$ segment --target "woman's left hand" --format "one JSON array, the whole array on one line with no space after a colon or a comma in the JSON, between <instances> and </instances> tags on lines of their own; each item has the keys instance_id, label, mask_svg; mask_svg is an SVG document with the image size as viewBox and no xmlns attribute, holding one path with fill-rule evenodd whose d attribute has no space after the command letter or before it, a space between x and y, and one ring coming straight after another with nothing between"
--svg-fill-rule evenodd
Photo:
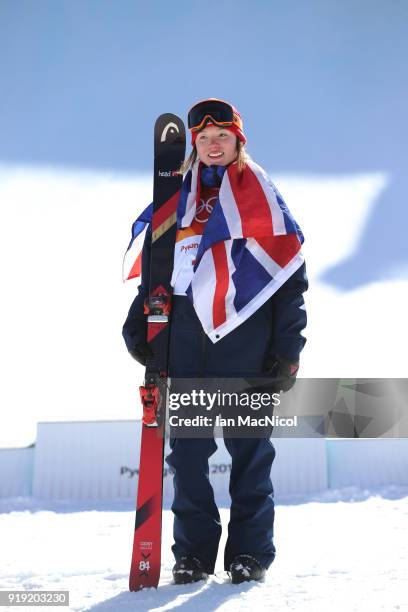
<instances>
[{"instance_id":1,"label":"woman's left hand","mask_svg":"<svg viewBox=\"0 0 408 612\"><path fill-rule=\"evenodd\" d=\"M295 385L296 378L299 367L299 361L291 360L283 356L277 356L268 357L265 361L265 365L264 368L268 375L272 376L274 378L277 390L285 392L288 391Z\"/></svg>"}]
</instances>

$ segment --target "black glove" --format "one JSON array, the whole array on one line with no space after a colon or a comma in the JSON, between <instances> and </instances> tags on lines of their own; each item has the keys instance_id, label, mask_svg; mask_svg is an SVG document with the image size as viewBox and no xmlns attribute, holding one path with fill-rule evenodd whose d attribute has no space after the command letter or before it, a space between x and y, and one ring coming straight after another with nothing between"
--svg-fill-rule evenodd
<instances>
[{"instance_id":1,"label":"black glove","mask_svg":"<svg viewBox=\"0 0 408 612\"><path fill-rule=\"evenodd\" d=\"M299 367L299 361L294 360L290 360L282 356L271 356L266 358L264 368L268 375L273 376L277 392L281 391L285 392L291 389L294 385L296 381L296 378Z\"/></svg>"},{"instance_id":2,"label":"black glove","mask_svg":"<svg viewBox=\"0 0 408 612\"><path fill-rule=\"evenodd\" d=\"M129 351L133 358L139 363L144 366L146 366L147 358L153 356L153 353L150 347L147 343L141 343L136 345L133 349Z\"/></svg>"}]
</instances>

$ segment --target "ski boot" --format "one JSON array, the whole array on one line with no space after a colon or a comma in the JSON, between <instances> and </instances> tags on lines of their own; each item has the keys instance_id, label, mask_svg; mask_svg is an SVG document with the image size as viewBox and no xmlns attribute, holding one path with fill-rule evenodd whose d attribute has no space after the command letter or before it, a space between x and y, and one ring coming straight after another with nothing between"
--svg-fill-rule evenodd
<instances>
[{"instance_id":1,"label":"ski boot","mask_svg":"<svg viewBox=\"0 0 408 612\"><path fill-rule=\"evenodd\" d=\"M263 582L264 580L266 571L256 559L250 555L246 554L241 554L236 557L231 564L229 572L232 584L239 584L246 581L258 581Z\"/></svg>"},{"instance_id":2,"label":"ski boot","mask_svg":"<svg viewBox=\"0 0 408 612\"><path fill-rule=\"evenodd\" d=\"M172 570L174 582L176 584L187 584L207 579L208 575L205 571L199 559L195 557L184 556L177 560Z\"/></svg>"}]
</instances>

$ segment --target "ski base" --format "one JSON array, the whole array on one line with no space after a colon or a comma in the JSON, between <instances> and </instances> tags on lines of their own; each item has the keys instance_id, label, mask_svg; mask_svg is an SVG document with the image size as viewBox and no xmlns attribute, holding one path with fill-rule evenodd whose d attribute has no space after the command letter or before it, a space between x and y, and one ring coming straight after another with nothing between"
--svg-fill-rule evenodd
<instances>
[{"instance_id":1,"label":"ski base","mask_svg":"<svg viewBox=\"0 0 408 612\"><path fill-rule=\"evenodd\" d=\"M157 587L159 582L161 559L162 482L164 451L164 436L162 427L150 427L143 424L140 459L136 517L131 566L129 580L129 591L137 591L144 588Z\"/></svg>"}]
</instances>

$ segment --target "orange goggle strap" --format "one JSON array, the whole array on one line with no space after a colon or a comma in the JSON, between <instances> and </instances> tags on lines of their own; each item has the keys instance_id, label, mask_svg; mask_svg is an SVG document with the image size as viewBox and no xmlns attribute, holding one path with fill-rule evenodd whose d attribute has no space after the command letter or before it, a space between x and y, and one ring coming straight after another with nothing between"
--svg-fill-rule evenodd
<instances>
[{"instance_id":1,"label":"orange goggle strap","mask_svg":"<svg viewBox=\"0 0 408 612\"><path fill-rule=\"evenodd\" d=\"M209 114L207 114L202 120L199 125L194 127L190 128L190 131L193 133L197 132L204 128L207 123L210 122L215 125L220 127L224 127L231 126L235 123L235 121L221 122L216 120ZM234 118L235 120L235 115Z\"/></svg>"},{"instance_id":2,"label":"orange goggle strap","mask_svg":"<svg viewBox=\"0 0 408 612\"><path fill-rule=\"evenodd\" d=\"M222 123L214 121L212 117L210 119L206 119L206 123L212 125L216 125L219 127L223 127L228 130L234 133L243 144L245 145L247 141L244 133L242 129L242 120L239 125L235 122L228 122ZM191 143L194 147L198 134L204 126L200 128L195 129L190 127L191 137Z\"/></svg>"}]
</instances>

